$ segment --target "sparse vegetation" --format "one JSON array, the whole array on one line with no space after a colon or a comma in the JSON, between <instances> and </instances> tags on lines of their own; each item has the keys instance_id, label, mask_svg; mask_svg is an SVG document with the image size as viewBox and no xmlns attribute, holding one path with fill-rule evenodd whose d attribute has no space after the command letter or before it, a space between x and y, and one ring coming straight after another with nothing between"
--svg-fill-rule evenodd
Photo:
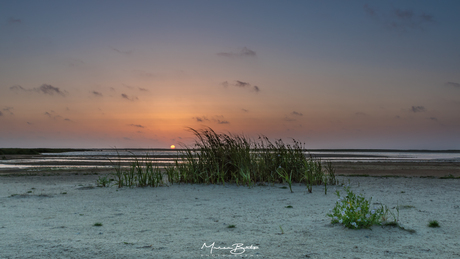
<instances>
[{"instance_id":1,"label":"sparse vegetation","mask_svg":"<svg viewBox=\"0 0 460 259\"><path fill-rule=\"evenodd\" d=\"M440 227L439 222L435 220L430 220L428 225L429 227L434 228Z\"/></svg>"}]
</instances>

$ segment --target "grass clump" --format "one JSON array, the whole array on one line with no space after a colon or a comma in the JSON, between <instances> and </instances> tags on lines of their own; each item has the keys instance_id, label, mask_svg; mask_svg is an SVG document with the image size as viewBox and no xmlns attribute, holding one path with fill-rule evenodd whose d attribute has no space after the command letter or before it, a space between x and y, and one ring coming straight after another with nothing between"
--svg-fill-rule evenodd
<instances>
[{"instance_id":1,"label":"grass clump","mask_svg":"<svg viewBox=\"0 0 460 259\"><path fill-rule=\"evenodd\" d=\"M338 198L334 208L326 215L332 218L331 223L334 224L339 223L350 229L354 229L369 228L374 225L381 225L386 219L388 212L387 207L382 205L378 208L378 207L371 208L371 199L367 200L361 193L357 195L347 187L345 188L346 196L341 196L339 191L335 191Z\"/></svg>"},{"instance_id":2,"label":"grass clump","mask_svg":"<svg viewBox=\"0 0 460 259\"><path fill-rule=\"evenodd\" d=\"M93 226L99 227L103 226L103 224L99 222L96 222Z\"/></svg>"},{"instance_id":3,"label":"grass clump","mask_svg":"<svg viewBox=\"0 0 460 259\"><path fill-rule=\"evenodd\" d=\"M236 226L234 225L228 225L227 228L236 228Z\"/></svg>"},{"instance_id":4,"label":"grass clump","mask_svg":"<svg viewBox=\"0 0 460 259\"><path fill-rule=\"evenodd\" d=\"M214 132L210 127L202 130L189 129L197 136L193 147L184 147L179 153L175 163L165 168L168 180L171 184L176 183L194 183L217 184L233 183L250 186L260 183L287 183L291 191L293 183L305 183L310 193L313 185L330 184L336 184L335 171L331 163L323 168L323 163L305 155L305 149L301 143L294 140L292 145L284 143L281 139L271 142L266 136L260 136L256 142L242 135L227 134Z\"/></svg>"},{"instance_id":5,"label":"grass clump","mask_svg":"<svg viewBox=\"0 0 460 259\"><path fill-rule=\"evenodd\" d=\"M117 163L111 162L116 172L112 175L116 178L115 181L119 188L126 186L129 187L137 186L140 187L157 187L163 184L163 174L159 166L146 155L144 158L140 159L136 157L132 163L127 167L123 167L121 164L121 160L120 155ZM106 187L110 185L111 180L106 177L99 177L98 181L98 186Z\"/></svg>"},{"instance_id":6,"label":"grass clump","mask_svg":"<svg viewBox=\"0 0 460 259\"><path fill-rule=\"evenodd\" d=\"M435 228L440 227L439 222L435 220L430 220L432 221L429 221L428 227Z\"/></svg>"}]
</instances>

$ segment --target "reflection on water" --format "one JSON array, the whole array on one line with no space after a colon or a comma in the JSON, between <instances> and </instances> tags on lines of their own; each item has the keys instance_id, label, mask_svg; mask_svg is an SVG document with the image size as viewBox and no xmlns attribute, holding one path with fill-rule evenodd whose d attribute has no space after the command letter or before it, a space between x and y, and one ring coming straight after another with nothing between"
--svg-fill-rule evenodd
<instances>
[{"instance_id":1,"label":"reflection on water","mask_svg":"<svg viewBox=\"0 0 460 259\"><path fill-rule=\"evenodd\" d=\"M149 161L157 164L160 166L173 162L180 154L180 150L149 150L143 149L121 150L108 149L102 150L81 151L58 153L45 153L40 156L33 156L29 158L23 159L0 160L0 169L48 168L52 167L65 169L68 168L110 168L117 164L124 165L128 165L137 160L141 162ZM305 154L324 161L339 162L425 162L460 162L460 152L456 151L447 152L431 151L416 152L398 151L381 151L377 152L369 151L339 151L330 150L326 151L317 151L305 152Z\"/></svg>"}]
</instances>

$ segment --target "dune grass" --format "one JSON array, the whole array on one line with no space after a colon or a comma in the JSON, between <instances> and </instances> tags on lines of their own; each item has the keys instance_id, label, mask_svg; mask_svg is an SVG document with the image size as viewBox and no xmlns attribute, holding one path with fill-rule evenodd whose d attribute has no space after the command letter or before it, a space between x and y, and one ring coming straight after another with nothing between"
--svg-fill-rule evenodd
<instances>
[{"instance_id":1,"label":"dune grass","mask_svg":"<svg viewBox=\"0 0 460 259\"><path fill-rule=\"evenodd\" d=\"M148 157L137 159L127 168L121 166L121 162L112 163L115 169L115 180L119 187L128 186L149 186L156 187L166 183L173 184L189 183L194 184L220 184L233 183L239 185L252 186L265 183L287 183L292 191L292 183L305 183L309 192L312 192L312 185L324 185L327 190L327 185L334 185L338 183L334 168L331 163L325 163L310 156L306 156L304 145L294 139L292 144L285 144L281 139L271 142L266 136L260 136L257 141L241 135L217 133L210 128L198 130L190 128L196 137L195 144L191 147L186 146L178 151L177 157L172 164L167 165L162 169ZM104 179L100 179L99 185L103 186Z\"/></svg>"},{"instance_id":2,"label":"dune grass","mask_svg":"<svg viewBox=\"0 0 460 259\"><path fill-rule=\"evenodd\" d=\"M257 141L253 140L242 135L237 135L221 133L217 133L210 128L200 130L190 129L195 135L196 141L193 147L184 147L173 165L165 167L169 183L194 183L217 184L234 183L238 185L253 186L257 183L287 183L292 191L292 183L305 183L310 192L313 185L330 184L337 184L334 167L329 163L324 167L322 162L306 156L304 152L305 148L300 142L293 140L293 144L285 144L281 139L271 142L266 136L260 136Z\"/></svg>"}]
</instances>

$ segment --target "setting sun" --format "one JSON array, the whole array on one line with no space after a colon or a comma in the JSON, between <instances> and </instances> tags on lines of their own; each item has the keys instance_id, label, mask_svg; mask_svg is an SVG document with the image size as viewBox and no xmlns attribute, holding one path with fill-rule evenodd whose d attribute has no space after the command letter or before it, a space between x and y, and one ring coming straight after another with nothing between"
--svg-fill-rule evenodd
<instances>
[{"instance_id":1,"label":"setting sun","mask_svg":"<svg viewBox=\"0 0 460 259\"><path fill-rule=\"evenodd\" d=\"M175 149L175 145L171 145L170 147L171 149Z\"/></svg>"}]
</instances>

